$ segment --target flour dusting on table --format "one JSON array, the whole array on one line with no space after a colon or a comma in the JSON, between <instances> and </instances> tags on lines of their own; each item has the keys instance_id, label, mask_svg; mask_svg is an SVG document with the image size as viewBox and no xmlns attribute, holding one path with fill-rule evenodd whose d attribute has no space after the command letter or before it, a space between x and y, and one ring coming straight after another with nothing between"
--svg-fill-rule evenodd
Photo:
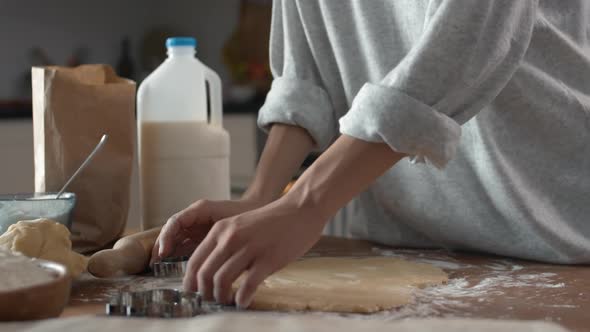
<instances>
[{"instance_id":1,"label":"flour dusting on table","mask_svg":"<svg viewBox=\"0 0 590 332\"><path fill-rule=\"evenodd\" d=\"M380 255L400 258L433 265L441 268L450 274L449 282L445 285L430 287L416 291L414 302L399 309L376 314L388 319L396 319L412 317L426 317L441 316L446 317L465 316L465 308L473 304L473 299L476 298L478 303L485 303L493 296L505 296L506 290L513 288L523 289L533 296L543 297L544 291L548 289L558 289L566 286L564 282L560 282L556 273L540 272L527 272L525 267L507 259L497 259L482 266L476 266L456 260L446 251L433 251L426 257L424 253L413 250L385 250L374 247L373 252ZM473 282L465 276L453 276L460 271L471 270L485 270L483 277ZM558 308L575 308L575 305L567 304L552 304L543 306Z\"/></svg>"},{"instance_id":2,"label":"flour dusting on table","mask_svg":"<svg viewBox=\"0 0 590 332\"><path fill-rule=\"evenodd\" d=\"M52 281L56 277L45 269L39 266L34 260L22 255L13 254L7 251L0 250L0 292L5 291L9 291L40 285Z\"/></svg>"},{"instance_id":3,"label":"flour dusting on table","mask_svg":"<svg viewBox=\"0 0 590 332\"><path fill-rule=\"evenodd\" d=\"M555 292L567 286L556 273L551 273L519 264L511 259L493 259L482 265L469 264L462 260L455 259L448 251L434 250L427 253L417 250L388 250L373 248L373 254L433 265L443 269L450 275L448 284L416 290L412 303L396 309L373 314L345 314L362 319L382 319L391 320L414 317L469 317L467 307L479 306L483 308L499 299L503 299L510 303L510 296L514 297L521 293L538 306L556 309L570 310L577 308L576 304L561 302L547 298L547 292ZM161 279L148 276L132 276L113 280L94 279L93 284L99 283L100 292L94 292L94 298L83 297L86 294L78 294L77 299L83 302L105 301L120 291L137 291L161 288L169 288L182 289L182 279ZM313 315L339 315L341 314L307 313ZM507 305L506 309L509 313L513 308ZM82 280L93 277L86 275ZM476 279L471 275L477 275Z\"/></svg>"}]
</instances>

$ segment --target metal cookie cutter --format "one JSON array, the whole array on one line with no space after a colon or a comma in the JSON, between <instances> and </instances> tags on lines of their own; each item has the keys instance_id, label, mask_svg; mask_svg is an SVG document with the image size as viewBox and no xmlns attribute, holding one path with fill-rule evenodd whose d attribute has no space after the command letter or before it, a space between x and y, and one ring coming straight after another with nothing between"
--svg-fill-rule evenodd
<instances>
[{"instance_id":1,"label":"metal cookie cutter","mask_svg":"<svg viewBox=\"0 0 590 332\"><path fill-rule=\"evenodd\" d=\"M111 298L106 305L106 314L110 316L149 317L171 318L186 317L192 317L202 313L201 296L195 292L184 292L172 289L155 289L155 290L132 292L122 292L116 296Z\"/></svg>"},{"instance_id":2,"label":"metal cookie cutter","mask_svg":"<svg viewBox=\"0 0 590 332\"><path fill-rule=\"evenodd\" d=\"M235 311L235 307L221 305L207 302L203 302L201 296L196 292L185 292L173 289L155 289L155 290L132 292L122 292L116 296L111 298L106 305L106 314L110 316L144 317L165 318L174 318L193 317L198 315L223 311Z\"/></svg>"},{"instance_id":3,"label":"metal cookie cutter","mask_svg":"<svg viewBox=\"0 0 590 332\"><path fill-rule=\"evenodd\" d=\"M182 278L186 272L186 268L189 257L187 256L180 256L178 257L173 257L165 258L160 261L153 264L153 272L155 277L174 278Z\"/></svg>"}]
</instances>

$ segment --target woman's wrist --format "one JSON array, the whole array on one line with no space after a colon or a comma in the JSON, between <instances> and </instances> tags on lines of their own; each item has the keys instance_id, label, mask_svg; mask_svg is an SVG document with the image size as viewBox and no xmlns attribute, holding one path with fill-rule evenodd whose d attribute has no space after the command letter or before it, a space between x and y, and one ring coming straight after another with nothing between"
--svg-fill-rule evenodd
<instances>
[{"instance_id":1,"label":"woman's wrist","mask_svg":"<svg viewBox=\"0 0 590 332\"><path fill-rule=\"evenodd\" d=\"M329 221L333 214L326 206L325 204L321 204L316 195L310 192L306 192L295 189L287 192L278 199L267 206L286 211L295 211L301 219L299 223L311 226L313 224L321 229Z\"/></svg>"},{"instance_id":2,"label":"woman's wrist","mask_svg":"<svg viewBox=\"0 0 590 332\"><path fill-rule=\"evenodd\" d=\"M305 129L295 126L279 124L274 124L272 127L254 177L252 182L241 199L248 201L257 202L263 205L268 204L280 198L286 186L297 171L305 158L314 146L314 141Z\"/></svg>"},{"instance_id":3,"label":"woman's wrist","mask_svg":"<svg viewBox=\"0 0 590 332\"><path fill-rule=\"evenodd\" d=\"M326 220L330 218L351 199L369 186L379 176L406 155L394 151L385 144L367 142L343 135L308 168L291 189L283 198L289 204L313 213L322 220Z\"/></svg>"},{"instance_id":4,"label":"woman's wrist","mask_svg":"<svg viewBox=\"0 0 590 332\"><path fill-rule=\"evenodd\" d=\"M315 181L321 179L321 175L316 173L322 171L316 168L311 168L306 171L306 176L299 178L287 193L280 198L284 203L295 208L309 212L318 217L319 220L328 220L341 208L337 198L338 194L329 189L329 184L322 181Z\"/></svg>"},{"instance_id":5,"label":"woman's wrist","mask_svg":"<svg viewBox=\"0 0 590 332\"><path fill-rule=\"evenodd\" d=\"M273 192L268 190L262 190L255 187L251 186L246 191L239 200L262 206L263 206L272 202L279 197Z\"/></svg>"}]
</instances>

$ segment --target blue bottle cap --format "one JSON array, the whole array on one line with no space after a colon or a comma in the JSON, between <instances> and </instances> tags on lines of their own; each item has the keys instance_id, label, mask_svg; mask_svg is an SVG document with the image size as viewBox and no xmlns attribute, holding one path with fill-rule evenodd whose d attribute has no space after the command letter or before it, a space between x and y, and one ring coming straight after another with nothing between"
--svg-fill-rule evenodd
<instances>
[{"instance_id":1,"label":"blue bottle cap","mask_svg":"<svg viewBox=\"0 0 590 332\"><path fill-rule=\"evenodd\" d=\"M197 40L195 38L191 37L170 37L172 38L167 38L166 43L166 47L168 48L178 46L191 46L196 48L197 44Z\"/></svg>"}]
</instances>

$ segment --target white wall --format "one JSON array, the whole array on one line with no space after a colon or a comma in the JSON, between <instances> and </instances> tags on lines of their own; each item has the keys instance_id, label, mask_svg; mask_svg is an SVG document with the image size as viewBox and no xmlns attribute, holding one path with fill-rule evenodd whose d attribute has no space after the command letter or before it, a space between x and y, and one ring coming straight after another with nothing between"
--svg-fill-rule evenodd
<instances>
[{"instance_id":1,"label":"white wall","mask_svg":"<svg viewBox=\"0 0 590 332\"><path fill-rule=\"evenodd\" d=\"M167 25L199 39L199 58L219 73L222 79L226 78L226 72L221 60L221 49L235 25L238 13L238 0L209 1L201 0L178 0L168 1L146 0L103 0L99 1L53 0L0 0L0 99L14 98L22 95L22 77L30 66L29 51L34 46L42 47L57 64L64 64L75 48L82 46L89 48L88 62L115 64L119 55L121 39L127 35L132 41L133 60L140 61L137 52L144 33L153 25Z\"/></svg>"},{"instance_id":2,"label":"white wall","mask_svg":"<svg viewBox=\"0 0 590 332\"><path fill-rule=\"evenodd\" d=\"M33 130L32 121L25 119L19 119L17 120L6 120L0 121L0 194L19 193L34 192L33 134Z\"/></svg>"},{"instance_id":3,"label":"white wall","mask_svg":"<svg viewBox=\"0 0 590 332\"><path fill-rule=\"evenodd\" d=\"M235 27L238 19L240 0L176 0L172 1L156 1L157 6L157 10L156 14L152 16L150 24L160 24L173 25L179 29L179 30L198 39L198 44L197 57L207 65L217 72L225 82L227 78L227 71L222 62L221 55L223 45L227 40Z\"/></svg>"}]
</instances>

